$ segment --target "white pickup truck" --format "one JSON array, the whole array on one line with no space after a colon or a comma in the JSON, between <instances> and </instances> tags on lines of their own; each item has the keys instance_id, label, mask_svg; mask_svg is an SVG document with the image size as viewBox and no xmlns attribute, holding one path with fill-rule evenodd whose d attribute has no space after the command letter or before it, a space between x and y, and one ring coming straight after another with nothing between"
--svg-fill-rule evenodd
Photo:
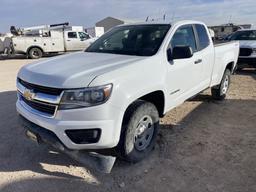
<instances>
[{"instance_id":1,"label":"white pickup truck","mask_svg":"<svg viewBox=\"0 0 256 192\"><path fill-rule=\"evenodd\" d=\"M145 23L117 26L96 40L86 51L57 57L27 65L21 68L18 74L17 81L18 99L16 105L22 123L30 137L41 141L50 143L56 146L56 143L66 149L73 150L86 150L110 149L127 161L134 162L140 161L149 154L155 144L159 126L159 118L164 116L167 112L192 97L206 89L211 87L213 99L224 99L229 88L230 78L238 60L239 42L231 42L214 46L205 24L197 21L182 21L171 24L165 23Z\"/></svg>"}]
</instances>

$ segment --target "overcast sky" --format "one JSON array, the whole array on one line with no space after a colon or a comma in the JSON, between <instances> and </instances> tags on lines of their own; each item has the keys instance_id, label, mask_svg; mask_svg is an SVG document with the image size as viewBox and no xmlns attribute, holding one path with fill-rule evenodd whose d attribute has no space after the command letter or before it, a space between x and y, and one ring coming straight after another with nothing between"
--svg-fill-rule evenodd
<instances>
[{"instance_id":1,"label":"overcast sky","mask_svg":"<svg viewBox=\"0 0 256 192\"><path fill-rule=\"evenodd\" d=\"M147 16L154 18L159 18L166 14L166 20L194 19L203 21L210 25L221 24L229 22L229 21L237 23L251 23L256 25L256 0L0 0L0 32L8 32L11 25L19 27L23 27L44 24L48 24L68 21L73 25L82 25L86 27L92 27L98 21L106 16L110 16L122 18L145 20Z\"/></svg>"}]
</instances>

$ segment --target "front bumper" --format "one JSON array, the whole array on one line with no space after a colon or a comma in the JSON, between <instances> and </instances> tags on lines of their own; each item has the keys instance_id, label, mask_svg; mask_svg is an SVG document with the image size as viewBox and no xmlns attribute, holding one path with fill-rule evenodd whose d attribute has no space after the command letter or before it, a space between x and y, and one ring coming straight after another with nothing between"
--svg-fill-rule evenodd
<instances>
[{"instance_id":1,"label":"front bumper","mask_svg":"<svg viewBox=\"0 0 256 192\"><path fill-rule=\"evenodd\" d=\"M102 105L98 106L80 109L68 110L63 110L57 111L55 118L49 118L38 115L30 111L23 103L18 100L16 104L16 107L19 114L30 122L54 134L57 138L66 148L75 150L94 149L106 149L115 147L118 144L120 135L122 120L123 113L118 109L106 103ZM94 128L100 129L101 133L100 137L97 143L81 144L74 143L68 136L66 133L66 130L83 130L96 129Z\"/></svg>"},{"instance_id":2,"label":"front bumper","mask_svg":"<svg viewBox=\"0 0 256 192\"><path fill-rule=\"evenodd\" d=\"M31 122L25 118L23 116L19 115L19 122L26 131L29 131L30 135L31 133L37 137L32 139L35 140L39 143L45 143L51 146L55 146L55 148L57 148L62 151L64 150L65 146L58 138L53 132L39 126ZM30 139L32 138L31 136ZM28 134L27 135L28 137Z\"/></svg>"},{"instance_id":3,"label":"front bumper","mask_svg":"<svg viewBox=\"0 0 256 192\"><path fill-rule=\"evenodd\" d=\"M110 173L115 162L116 157L111 156L107 156L100 154L95 153L91 153L88 151L77 151L68 149L58 138L54 133L31 122L25 118L20 115L19 118L20 124L22 124L25 129L27 133L27 135L32 134L33 136L33 141L35 136L38 143L46 144L52 147L57 150L62 152L68 155L72 158L79 162L87 167L88 166L101 172L106 173Z\"/></svg>"}]
</instances>

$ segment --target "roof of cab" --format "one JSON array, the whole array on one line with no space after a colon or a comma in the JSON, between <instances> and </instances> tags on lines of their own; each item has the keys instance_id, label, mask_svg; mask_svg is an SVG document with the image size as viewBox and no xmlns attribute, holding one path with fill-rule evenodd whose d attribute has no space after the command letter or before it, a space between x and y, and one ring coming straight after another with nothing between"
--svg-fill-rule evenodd
<instances>
[{"instance_id":1,"label":"roof of cab","mask_svg":"<svg viewBox=\"0 0 256 192\"><path fill-rule=\"evenodd\" d=\"M132 23L119 25L122 26L126 26L141 25L169 25L188 24L199 23L204 24L203 22L192 20L183 20L179 21L172 22L162 21L152 21L142 22Z\"/></svg>"}]
</instances>

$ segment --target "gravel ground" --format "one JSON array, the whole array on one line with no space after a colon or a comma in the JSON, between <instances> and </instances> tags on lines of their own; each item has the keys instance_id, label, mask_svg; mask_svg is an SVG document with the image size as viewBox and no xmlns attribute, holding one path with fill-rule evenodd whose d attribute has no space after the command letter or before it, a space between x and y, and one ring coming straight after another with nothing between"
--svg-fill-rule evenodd
<instances>
[{"instance_id":1,"label":"gravel ground","mask_svg":"<svg viewBox=\"0 0 256 192\"><path fill-rule=\"evenodd\" d=\"M111 174L101 174L90 170L66 156L49 150L42 146L38 146L25 138L24 133L17 121L15 106L16 97L15 88L15 80L17 72L21 66L32 61L24 59L12 59L8 60L0 60L0 179L0 192L26 192L31 191L35 192L48 191L52 192L59 191L65 192L74 191L143 191L202 192L212 191L217 192L251 192L256 190L256 70L246 70L232 77L232 85L227 100L221 102L211 101L209 90L169 112L161 121L161 129L158 139L158 144L151 156L142 162L132 165L123 162L117 161Z\"/></svg>"}]
</instances>

